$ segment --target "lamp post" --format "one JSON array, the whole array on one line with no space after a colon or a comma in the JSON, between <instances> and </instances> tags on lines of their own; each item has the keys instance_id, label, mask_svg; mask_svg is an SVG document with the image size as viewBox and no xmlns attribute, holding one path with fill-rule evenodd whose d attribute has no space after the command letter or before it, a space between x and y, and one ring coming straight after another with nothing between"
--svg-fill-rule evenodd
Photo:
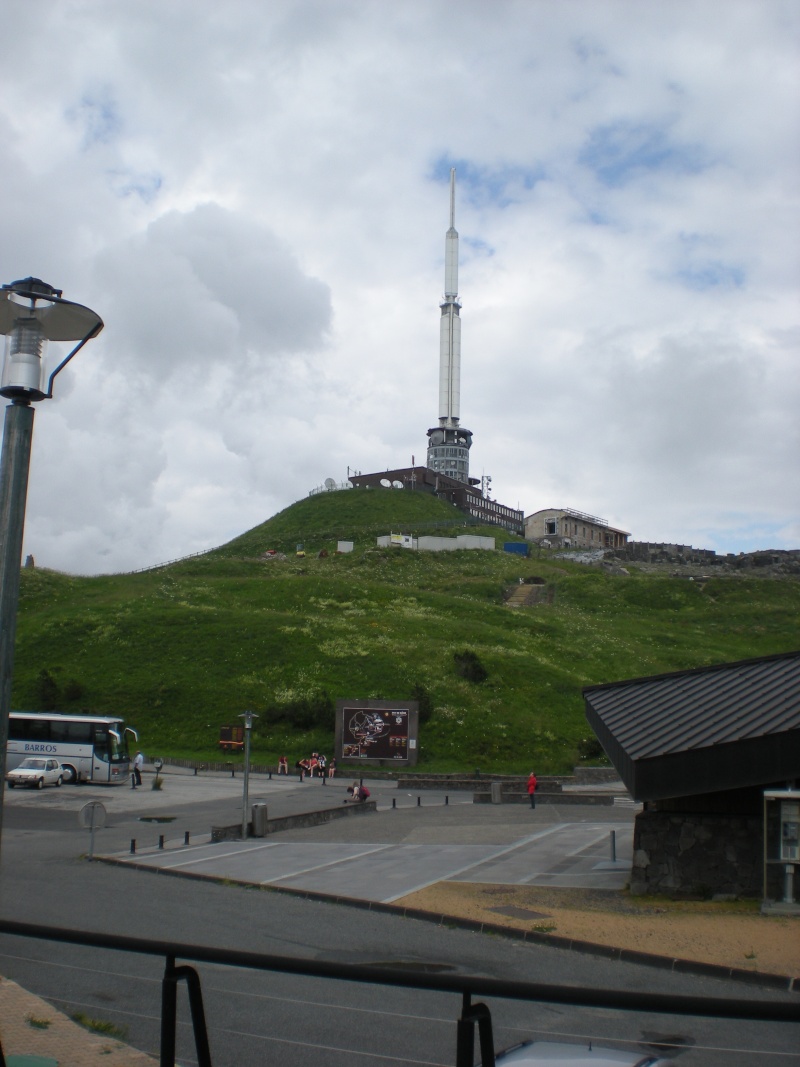
<instances>
[{"instance_id":1,"label":"lamp post","mask_svg":"<svg viewBox=\"0 0 800 1067\"><path fill-rule=\"evenodd\" d=\"M253 720L259 716L249 710L238 717L244 719L244 764L243 787L242 826L242 831L241 835L243 840L247 840L248 812L249 782L250 743Z\"/></svg>"},{"instance_id":2,"label":"lamp post","mask_svg":"<svg viewBox=\"0 0 800 1067\"><path fill-rule=\"evenodd\" d=\"M34 413L32 402L52 398L54 378L82 347L103 329L102 319L87 307L62 299L62 292L35 278L28 278L0 287L0 332L6 339L0 387L0 394L12 402L6 409L0 465L0 842L2 838L3 801L22 546ZM49 342L78 342L48 375L45 353Z\"/></svg>"}]
</instances>

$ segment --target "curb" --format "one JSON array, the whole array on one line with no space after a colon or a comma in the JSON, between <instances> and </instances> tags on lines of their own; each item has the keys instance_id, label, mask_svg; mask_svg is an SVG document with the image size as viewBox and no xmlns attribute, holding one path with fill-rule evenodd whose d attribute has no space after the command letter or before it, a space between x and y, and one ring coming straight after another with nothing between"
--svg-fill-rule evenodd
<instances>
[{"instance_id":1,"label":"curb","mask_svg":"<svg viewBox=\"0 0 800 1067\"><path fill-rule=\"evenodd\" d=\"M303 899L418 920L440 926L503 937L507 939L548 946L627 963L634 963L694 976L724 979L784 991L800 993L800 976L778 975L677 958L610 946L478 920L472 920L410 907L287 887L260 885L246 881L171 869L155 868L149 865L112 857L95 856L94 861L167 876L217 882L244 888L289 895Z\"/></svg>"}]
</instances>

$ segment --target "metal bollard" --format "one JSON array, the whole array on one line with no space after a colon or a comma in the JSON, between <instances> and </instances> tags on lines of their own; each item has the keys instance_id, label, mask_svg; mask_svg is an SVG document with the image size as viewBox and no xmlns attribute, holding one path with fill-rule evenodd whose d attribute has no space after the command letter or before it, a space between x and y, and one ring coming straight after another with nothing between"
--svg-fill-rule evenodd
<instances>
[{"instance_id":1,"label":"metal bollard","mask_svg":"<svg viewBox=\"0 0 800 1067\"><path fill-rule=\"evenodd\" d=\"M448 806L449 804L449 797L447 794L445 797L445 806Z\"/></svg>"},{"instance_id":2,"label":"metal bollard","mask_svg":"<svg viewBox=\"0 0 800 1067\"><path fill-rule=\"evenodd\" d=\"M268 776L268 780L271 781L272 779L272 772L270 771Z\"/></svg>"},{"instance_id":3,"label":"metal bollard","mask_svg":"<svg viewBox=\"0 0 800 1067\"><path fill-rule=\"evenodd\" d=\"M610 859L612 863L615 863L617 858L616 855L616 831L612 829L610 832Z\"/></svg>"},{"instance_id":4,"label":"metal bollard","mask_svg":"<svg viewBox=\"0 0 800 1067\"><path fill-rule=\"evenodd\" d=\"M392 798L392 808L395 809L396 809L396 798Z\"/></svg>"},{"instance_id":5,"label":"metal bollard","mask_svg":"<svg viewBox=\"0 0 800 1067\"><path fill-rule=\"evenodd\" d=\"M135 854L136 850L136 841L135 839L131 839L130 844L130 854Z\"/></svg>"},{"instance_id":6,"label":"metal bollard","mask_svg":"<svg viewBox=\"0 0 800 1067\"><path fill-rule=\"evenodd\" d=\"M417 806L421 806L421 798L419 795L417 798Z\"/></svg>"},{"instance_id":7,"label":"metal bollard","mask_svg":"<svg viewBox=\"0 0 800 1067\"><path fill-rule=\"evenodd\" d=\"M198 774L198 769L196 765L194 768L194 776L197 776Z\"/></svg>"},{"instance_id":8,"label":"metal bollard","mask_svg":"<svg viewBox=\"0 0 800 1067\"><path fill-rule=\"evenodd\" d=\"M189 844L190 836L190 832L187 830L184 835L184 845L188 845Z\"/></svg>"},{"instance_id":9,"label":"metal bollard","mask_svg":"<svg viewBox=\"0 0 800 1067\"><path fill-rule=\"evenodd\" d=\"M165 841L164 835L159 835L159 839L158 846L159 850L163 850L164 848L164 839Z\"/></svg>"}]
</instances>

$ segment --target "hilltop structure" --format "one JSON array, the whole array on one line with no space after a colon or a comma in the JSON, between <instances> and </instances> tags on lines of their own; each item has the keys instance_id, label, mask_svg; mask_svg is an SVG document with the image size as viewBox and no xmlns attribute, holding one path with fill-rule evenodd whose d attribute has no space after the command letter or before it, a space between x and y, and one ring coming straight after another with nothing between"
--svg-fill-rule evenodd
<instances>
[{"instance_id":1,"label":"hilltop structure","mask_svg":"<svg viewBox=\"0 0 800 1067\"><path fill-rule=\"evenodd\" d=\"M524 511L497 503L489 498L488 489L491 479L478 479L469 477L469 453L472 443L472 432L460 426L461 307L458 294L458 233L455 227L455 167L450 171L450 226L446 233L445 250L445 292L441 303L439 361L439 424L428 430L427 466L417 466L412 456L412 466L367 474L351 472L347 484L357 488L407 489L428 492L450 502L475 521L501 526L520 536L524 536ZM339 488L330 479L329 489Z\"/></svg>"},{"instance_id":2,"label":"hilltop structure","mask_svg":"<svg viewBox=\"0 0 800 1067\"><path fill-rule=\"evenodd\" d=\"M446 233L445 252L445 292L440 307L439 412L438 426L428 430L427 465L430 469L462 483L478 484L478 480L469 478L469 452L472 442L472 432L460 426L461 305L458 294L458 233L455 227L455 167L450 171L450 226Z\"/></svg>"},{"instance_id":3,"label":"hilltop structure","mask_svg":"<svg viewBox=\"0 0 800 1067\"><path fill-rule=\"evenodd\" d=\"M627 545L630 532L612 527L608 524L607 520L568 508L549 508L543 509L525 517L525 539L550 547L568 547L621 549Z\"/></svg>"}]
</instances>

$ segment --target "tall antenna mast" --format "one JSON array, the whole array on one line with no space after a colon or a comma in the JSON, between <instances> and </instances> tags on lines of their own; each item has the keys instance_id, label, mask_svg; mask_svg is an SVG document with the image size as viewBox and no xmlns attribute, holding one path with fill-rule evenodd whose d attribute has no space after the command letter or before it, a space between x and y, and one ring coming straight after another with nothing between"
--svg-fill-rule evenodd
<instances>
[{"instance_id":1,"label":"tall antenna mast","mask_svg":"<svg viewBox=\"0 0 800 1067\"><path fill-rule=\"evenodd\" d=\"M459 235L455 227L455 203L456 169L450 168L450 226L446 233L445 254L445 292L441 303L439 387L439 429L429 430L428 467L461 481L469 481L469 449L471 445L471 432L460 428L460 384L461 332L460 305L458 294Z\"/></svg>"}]
</instances>

